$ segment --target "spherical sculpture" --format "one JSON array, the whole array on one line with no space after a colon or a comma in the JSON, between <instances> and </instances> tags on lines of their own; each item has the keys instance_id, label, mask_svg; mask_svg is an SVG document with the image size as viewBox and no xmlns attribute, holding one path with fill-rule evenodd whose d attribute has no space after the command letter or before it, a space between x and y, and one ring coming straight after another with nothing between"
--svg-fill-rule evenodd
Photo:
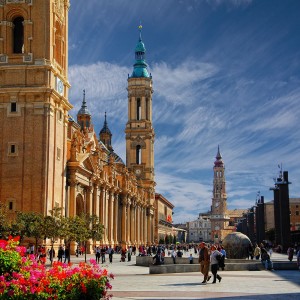
<instances>
[{"instance_id":1,"label":"spherical sculpture","mask_svg":"<svg viewBox=\"0 0 300 300\"><path fill-rule=\"evenodd\" d=\"M247 250L249 246L251 243L250 239L245 235L239 232L234 232L229 234L223 239L222 245L226 251L226 254L227 258L234 259L242 259L247 257Z\"/></svg>"}]
</instances>

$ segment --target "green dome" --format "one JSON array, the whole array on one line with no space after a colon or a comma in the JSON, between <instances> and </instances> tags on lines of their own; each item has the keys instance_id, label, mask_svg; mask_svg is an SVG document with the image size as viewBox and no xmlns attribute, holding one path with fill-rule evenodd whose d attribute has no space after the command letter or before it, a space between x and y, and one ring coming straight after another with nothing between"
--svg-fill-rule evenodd
<instances>
[{"instance_id":1,"label":"green dome","mask_svg":"<svg viewBox=\"0 0 300 300\"><path fill-rule=\"evenodd\" d=\"M140 40L137 44L135 50L136 54L138 52L144 52L145 54L146 50L144 43Z\"/></svg>"},{"instance_id":2,"label":"green dome","mask_svg":"<svg viewBox=\"0 0 300 300\"><path fill-rule=\"evenodd\" d=\"M132 73L131 78L139 78L144 77L148 78L151 76L150 75L147 69L148 66L145 60L145 56L146 50L144 43L142 42L141 31L142 27L140 24L139 28L140 32L139 40L135 48L135 60L134 68Z\"/></svg>"}]
</instances>

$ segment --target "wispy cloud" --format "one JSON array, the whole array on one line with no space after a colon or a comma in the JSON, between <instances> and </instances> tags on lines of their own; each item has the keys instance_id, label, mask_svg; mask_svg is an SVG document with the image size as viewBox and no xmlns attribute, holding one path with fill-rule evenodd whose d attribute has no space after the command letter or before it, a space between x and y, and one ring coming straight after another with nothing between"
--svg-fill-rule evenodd
<instances>
[{"instance_id":1,"label":"wispy cloud","mask_svg":"<svg viewBox=\"0 0 300 300\"><path fill-rule=\"evenodd\" d=\"M70 57L70 101L75 107L72 113L77 112L82 102L82 90L86 89L87 104L92 114L97 133L103 125L104 112L107 111L109 126L113 134L113 148L125 160L125 139L124 130L127 119L127 75L131 73L134 60L134 48L138 36L137 25L142 18L147 53L147 58L153 78L153 124L155 131L155 169L157 190L175 205L174 221L179 222L197 218L199 212L208 210L211 204L213 177L213 164L219 143L226 167L228 208L247 208L254 204L257 190L261 191L267 201L272 199L272 193L269 189L277 172L277 164L282 162L284 167L290 174L290 196L299 197L300 181L300 170L298 161L300 142L299 104L300 92L300 78L299 71L300 61L298 32L300 24L298 15L299 3L292 0L289 7L277 0L270 6L266 1L236 0L179 1L160 1L153 7L153 1L105 1L91 0L83 3L77 1L70 11L74 13L70 35L71 46ZM96 6L98 14L91 23Z\"/></svg>"}]
</instances>

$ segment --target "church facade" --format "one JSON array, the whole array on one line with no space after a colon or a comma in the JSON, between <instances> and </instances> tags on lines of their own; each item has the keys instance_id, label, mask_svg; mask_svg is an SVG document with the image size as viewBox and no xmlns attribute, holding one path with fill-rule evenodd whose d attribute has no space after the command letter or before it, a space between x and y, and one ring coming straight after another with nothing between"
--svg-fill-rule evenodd
<instances>
[{"instance_id":1,"label":"church facade","mask_svg":"<svg viewBox=\"0 0 300 300\"><path fill-rule=\"evenodd\" d=\"M154 129L152 123L152 77L148 72L145 56L146 50L140 34L135 50L135 61L132 74L128 78L128 119L125 130L126 148L126 165L113 149L112 134L109 129L106 114L103 126L98 136L94 129L92 116L88 108L88 101L84 91L81 109L77 112L77 119L71 118L69 112L73 108L68 98L70 84L68 80L68 14L70 5L69 0L0 0L0 169L0 200L8 205L12 218L16 211L35 211L46 215L55 207L62 207L66 217L78 215L83 212L98 215L105 228L101 244L122 245L137 244L151 244L158 241L158 206L155 196L154 161Z\"/></svg>"}]
</instances>

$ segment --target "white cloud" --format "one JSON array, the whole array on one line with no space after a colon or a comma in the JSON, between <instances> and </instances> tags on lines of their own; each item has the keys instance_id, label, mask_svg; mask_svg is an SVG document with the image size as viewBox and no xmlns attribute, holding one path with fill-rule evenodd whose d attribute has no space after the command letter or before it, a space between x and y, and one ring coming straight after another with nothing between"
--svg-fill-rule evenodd
<instances>
[{"instance_id":1,"label":"white cloud","mask_svg":"<svg viewBox=\"0 0 300 300\"><path fill-rule=\"evenodd\" d=\"M179 65L173 67L164 62L154 64L152 69L153 71L155 88L156 92L167 101L176 104L188 105L194 103L197 98L196 93L199 89L199 83L209 78L210 78L218 72L218 68L214 65L209 63L204 63L190 59L187 59Z\"/></svg>"}]
</instances>

